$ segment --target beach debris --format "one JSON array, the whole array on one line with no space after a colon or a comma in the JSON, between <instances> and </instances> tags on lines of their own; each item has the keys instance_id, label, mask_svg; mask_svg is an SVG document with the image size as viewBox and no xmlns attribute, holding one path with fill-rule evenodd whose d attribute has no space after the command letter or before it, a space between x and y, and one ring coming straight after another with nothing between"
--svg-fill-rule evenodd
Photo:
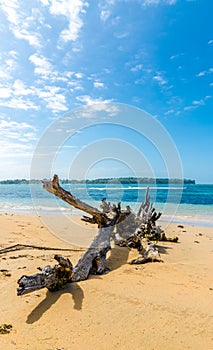
<instances>
[{"instance_id":1,"label":"beach debris","mask_svg":"<svg viewBox=\"0 0 213 350\"><path fill-rule=\"evenodd\" d=\"M184 225L179 225L176 227L180 228L184 228Z\"/></svg>"},{"instance_id":2,"label":"beach debris","mask_svg":"<svg viewBox=\"0 0 213 350\"><path fill-rule=\"evenodd\" d=\"M11 272L10 274L9 270L5 269L1 269L0 271L3 275L3 276L7 277L11 277Z\"/></svg>"},{"instance_id":3,"label":"beach debris","mask_svg":"<svg viewBox=\"0 0 213 350\"><path fill-rule=\"evenodd\" d=\"M161 213L157 213L150 202L149 187L147 188L144 202L140 206L138 212L134 213L128 205L124 211L122 210L120 201L117 205L110 203L103 199L100 209L93 207L77 198L60 186L58 176L55 174L52 181L43 180L43 188L68 203L72 206L90 215L90 216L83 215L82 220L88 223L98 225L98 233L89 247L74 267L70 261L59 255L55 255L55 259L60 263L52 267L48 265L43 268L39 268L40 272L31 276L22 276L18 281L17 295L22 295L45 287L52 291L62 288L65 283L72 282L76 282L86 280L91 275L101 275L110 271L106 266L106 257L108 252L111 248L111 241L113 240L115 244L123 247L137 249L139 254L139 258L132 261L131 264L143 264L149 262L162 261L156 245L160 241L178 242L178 237L171 238L167 238L161 227L156 225L157 220L161 217Z\"/></svg>"},{"instance_id":4,"label":"beach debris","mask_svg":"<svg viewBox=\"0 0 213 350\"><path fill-rule=\"evenodd\" d=\"M144 264L148 262L163 262L163 260L161 258L157 248L155 244L151 243L149 243L143 253L142 256L138 258L131 261L130 264Z\"/></svg>"},{"instance_id":5,"label":"beach debris","mask_svg":"<svg viewBox=\"0 0 213 350\"><path fill-rule=\"evenodd\" d=\"M0 334L9 334L12 329L12 325L10 324L3 323L5 324L1 324L0 327Z\"/></svg>"},{"instance_id":6,"label":"beach debris","mask_svg":"<svg viewBox=\"0 0 213 350\"><path fill-rule=\"evenodd\" d=\"M58 263L52 267L48 265L43 268L37 268L42 272L29 276L22 276L18 281L19 286L17 290L18 295L26 294L36 290L41 289L46 287L51 291L59 290L63 285L71 281L73 274L73 266L69 259L66 259L59 255L54 255L54 259L58 261Z\"/></svg>"},{"instance_id":7,"label":"beach debris","mask_svg":"<svg viewBox=\"0 0 213 350\"><path fill-rule=\"evenodd\" d=\"M2 255L6 253L15 251L20 250L29 250L31 249L40 250L65 251L84 251L84 249L77 249L71 248L73 249L67 248L47 247L43 246L39 246L23 244L16 244L14 245L0 249L0 255ZM9 258L14 259L21 257L26 257L26 255L21 256L21 255L17 256L12 256Z\"/></svg>"}]
</instances>

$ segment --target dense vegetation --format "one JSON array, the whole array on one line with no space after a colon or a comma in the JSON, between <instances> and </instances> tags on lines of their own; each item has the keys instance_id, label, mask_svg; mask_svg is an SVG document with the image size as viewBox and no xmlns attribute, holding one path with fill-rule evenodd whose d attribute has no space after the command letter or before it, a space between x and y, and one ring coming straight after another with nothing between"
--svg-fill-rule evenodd
<instances>
[{"instance_id":1,"label":"dense vegetation","mask_svg":"<svg viewBox=\"0 0 213 350\"><path fill-rule=\"evenodd\" d=\"M63 184L117 184L195 184L195 180L187 179L180 179L172 178L174 179L162 178L149 178L145 177L141 178L129 177L122 177L120 178L100 178L92 180L76 180L62 179L61 182ZM14 180L4 180L0 181L0 184L39 184L41 180L31 179L33 180L20 179L16 179Z\"/></svg>"}]
</instances>

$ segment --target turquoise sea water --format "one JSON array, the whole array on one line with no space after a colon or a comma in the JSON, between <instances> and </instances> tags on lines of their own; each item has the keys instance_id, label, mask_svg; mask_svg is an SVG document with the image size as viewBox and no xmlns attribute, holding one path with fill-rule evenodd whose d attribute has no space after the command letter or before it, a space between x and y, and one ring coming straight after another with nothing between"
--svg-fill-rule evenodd
<instances>
[{"instance_id":1,"label":"turquoise sea water","mask_svg":"<svg viewBox=\"0 0 213 350\"><path fill-rule=\"evenodd\" d=\"M181 185L149 185L150 191L150 196L155 208L163 213L161 220L192 224L213 227L213 185L186 185L182 186ZM43 190L42 185L14 185L10 184L6 185L0 184L0 212L7 212L38 213L38 215L42 213L58 213L62 212L66 214L79 214L79 212L51 194ZM147 185L126 185L114 184L84 185L75 184L71 185L63 185L64 188L70 191L77 197L95 206L99 207L101 199L105 197L112 203L122 202L122 206L130 205L135 212L144 198Z\"/></svg>"}]
</instances>

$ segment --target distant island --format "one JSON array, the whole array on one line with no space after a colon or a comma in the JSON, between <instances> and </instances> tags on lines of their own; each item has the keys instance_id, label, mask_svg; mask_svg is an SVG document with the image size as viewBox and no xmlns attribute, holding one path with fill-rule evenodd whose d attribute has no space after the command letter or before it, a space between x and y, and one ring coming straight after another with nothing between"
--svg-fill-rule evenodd
<instances>
[{"instance_id":1,"label":"distant island","mask_svg":"<svg viewBox=\"0 0 213 350\"><path fill-rule=\"evenodd\" d=\"M138 178L134 177L122 177L118 178L99 178L91 180L87 179L87 180L64 179L60 179L61 184L196 184L195 180L187 179L180 179L174 178L170 179L166 178L152 178L142 177ZM0 184L38 184L42 181L35 179L28 180L24 179L15 179L13 180L2 180L1 179Z\"/></svg>"}]
</instances>

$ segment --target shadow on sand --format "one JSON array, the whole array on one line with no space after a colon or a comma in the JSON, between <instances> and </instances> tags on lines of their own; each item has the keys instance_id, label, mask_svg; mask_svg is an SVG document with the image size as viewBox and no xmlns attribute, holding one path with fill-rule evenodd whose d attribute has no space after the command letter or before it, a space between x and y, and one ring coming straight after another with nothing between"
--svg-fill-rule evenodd
<instances>
[{"instance_id":1,"label":"shadow on sand","mask_svg":"<svg viewBox=\"0 0 213 350\"><path fill-rule=\"evenodd\" d=\"M63 289L59 291L53 292L47 291L45 298L34 308L27 318L26 323L32 324L39 320L46 311L51 308L51 306L55 304L58 300L62 294L67 293L71 294L74 303L73 308L76 310L81 310L83 305L84 293L82 289L78 283L70 283L65 285ZM107 260L107 266L111 270L117 269L126 263L128 259L129 252L129 248L122 248L116 246L111 250L111 254ZM101 276L97 276L93 275L95 276L90 276L90 278L100 278Z\"/></svg>"},{"instance_id":2,"label":"shadow on sand","mask_svg":"<svg viewBox=\"0 0 213 350\"><path fill-rule=\"evenodd\" d=\"M77 310L81 310L82 308L83 301L84 297L84 293L81 287L76 283L68 283L62 290L54 292L47 291L45 299L40 302L28 316L26 322L26 323L31 324L39 320L46 311L51 308L52 305L55 304L62 294L68 293L72 295L72 298L74 302L74 304L73 308Z\"/></svg>"},{"instance_id":3,"label":"shadow on sand","mask_svg":"<svg viewBox=\"0 0 213 350\"><path fill-rule=\"evenodd\" d=\"M73 308L76 310L81 310L83 305L84 293L82 289L78 283L70 283L65 285L63 289L59 291L53 292L47 291L45 299L41 301L27 317L26 323L31 324L39 320L46 311L51 308L52 305L55 304L62 294L67 293L72 294L72 299L74 303ZM115 270L127 263L129 255L129 248L116 246L111 250L109 258L107 258L106 265L111 271ZM167 250L173 248L166 246L158 246L159 252L161 254L167 254ZM89 279L90 278L102 278L102 275L90 275Z\"/></svg>"}]
</instances>

